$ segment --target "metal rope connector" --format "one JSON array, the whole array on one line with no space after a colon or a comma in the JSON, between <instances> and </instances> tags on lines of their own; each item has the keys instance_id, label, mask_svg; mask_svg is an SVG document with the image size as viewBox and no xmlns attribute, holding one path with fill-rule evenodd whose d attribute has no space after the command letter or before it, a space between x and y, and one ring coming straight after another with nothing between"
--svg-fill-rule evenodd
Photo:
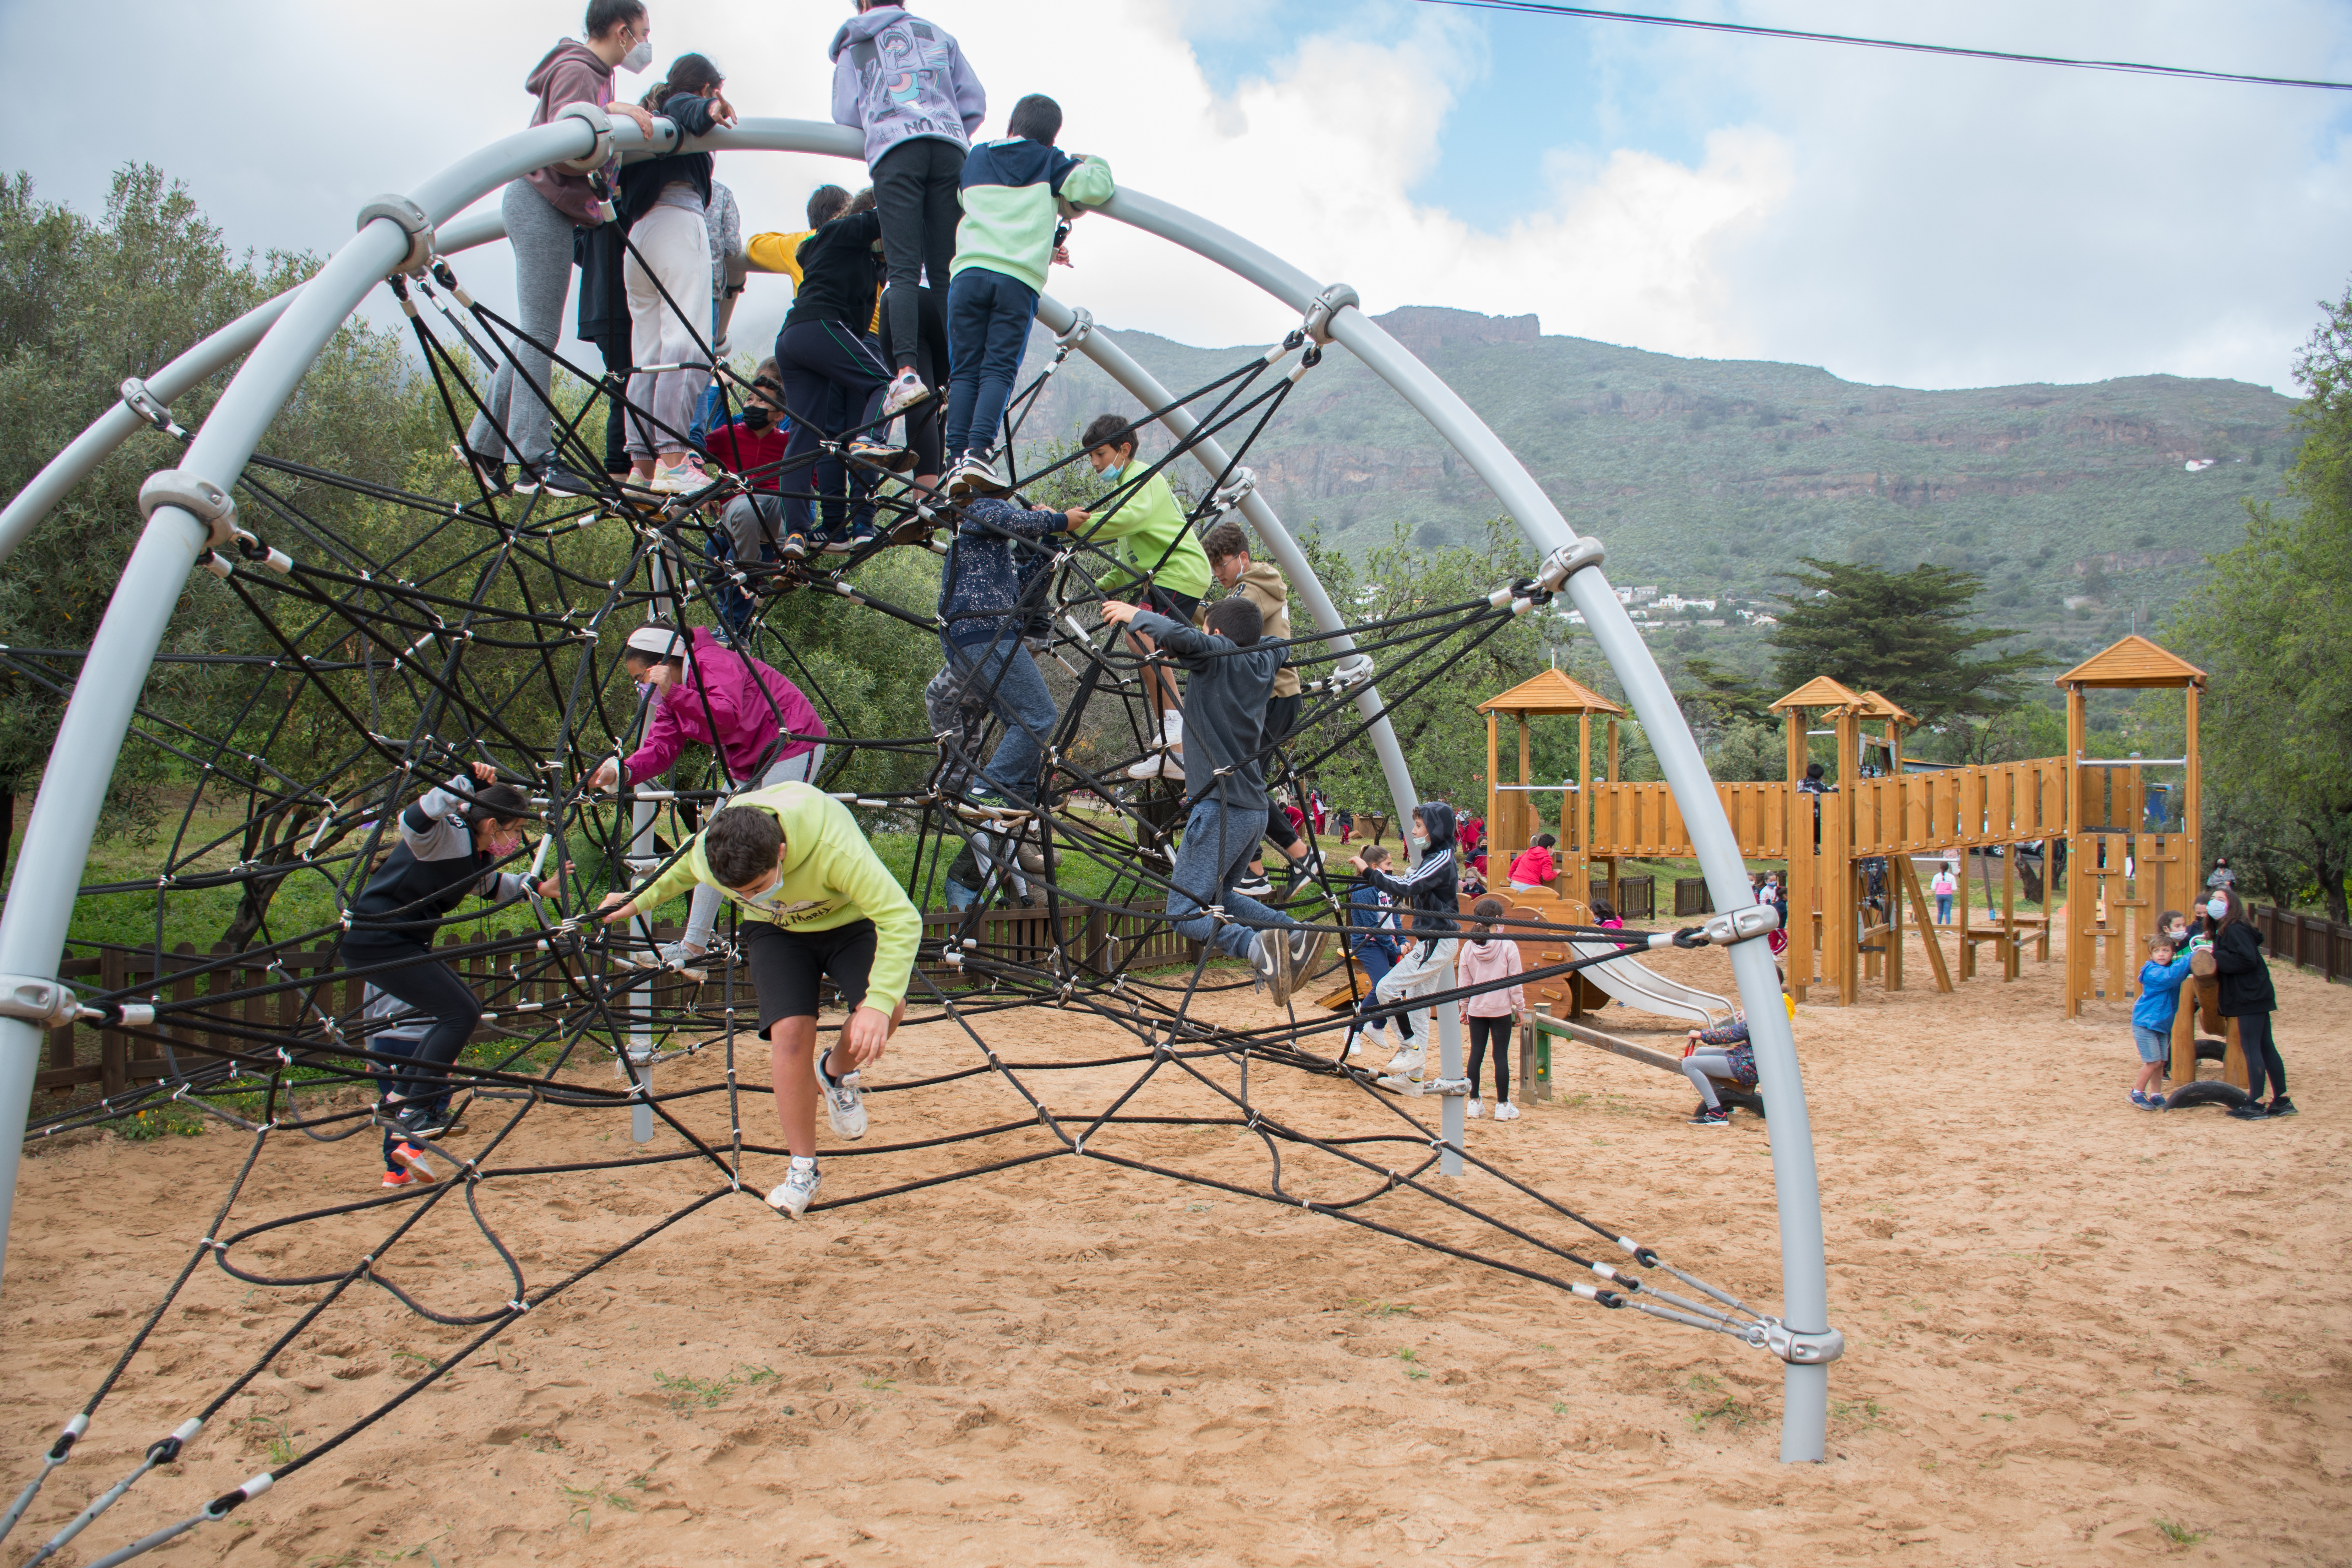
<instances>
[{"instance_id":1,"label":"metal rope connector","mask_svg":"<svg viewBox=\"0 0 2352 1568\"><path fill-rule=\"evenodd\" d=\"M1545 559L1538 573L1537 584L1548 593L1558 593L1577 572L1601 565L1605 558L1605 548L1597 538L1587 536L1552 552Z\"/></svg>"},{"instance_id":2,"label":"metal rope connector","mask_svg":"<svg viewBox=\"0 0 2352 1568\"><path fill-rule=\"evenodd\" d=\"M78 1022L82 1011L73 990L59 981L34 976L0 976L0 1016L52 1027Z\"/></svg>"},{"instance_id":3,"label":"metal rope connector","mask_svg":"<svg viewBox=\"0 0 2352 1568\"><path fill-rule=\"evenodd\" d=\"M1344 283L1333 283L1310 301L1301 323L1301 329L1313 342L1318 345L1331 342L1329 328L1332 319L1343 309L1360 306L1360 296L1352 287Z\"/></svg>"},{"instance_id":4,"label":"metal rope connector","mask_svg":"<svg viewBox=\"0 0 2352 1568\"><path fill-rule=\"evenodd\" d=\"M1844 1348L1842 1331L1832 1329L1817 1332L1803 1332L1790 1330L1778 1319L1766 1318L1748 1331L1748 1342L1767 1350L1790 1365L1824 1365L1840 1358Z\"/></svg>"},{"instance_id":5,"label":"metal rope connector","mask_svg":"<svg viewBox=\"0 0 2352 1568\"><path fill-rule=\"evenodd\" d=\"M379 196L360 209L355 227L362 232L379 218L393 221L409 237L409 248L404 258L386 275L422 276L435 253L434 229L428 216L419 205L403 194L391 193Z\"/></svg>"},{"instance_id":6,"label":"metal rope connector","mask_svg":"<svg viewBox=\"0 0 2352 1568\"><path fill-rule=\"evenodd\" d=\"M123 379L119 390L122 402L131 411L158 430L178 440L185 441L190 434L173 420L168 406L154 395L142 377L133 376Z\"/></svg>"},{"instance_id":7,"label":"metal rope connector","mask_svg":"<svg viewBox=\"0 0 2352 1568\"><path fill-rule=\"evenodd\" d=\"M1056 346L1064 355L1079 346L1092 332L1096 324L1091 311L1083 306L1073 310L1073 323L1067 331L1055 338Z\"/></svg>"},{"instance_id":8,"label":"metal rope connector","mask_svg":"<svg viewBox=\"0 0 2352 1568\"><path fill-rule=\"evenodd\" d=\"M203 477L173 468L151 474L142 486L138 501L142 519L152 521L156 510L170 505L186 511L207 528L206 546L215 550L228 543L236 532L235 501L222 487Z\"/></svg>"}]
</instances>

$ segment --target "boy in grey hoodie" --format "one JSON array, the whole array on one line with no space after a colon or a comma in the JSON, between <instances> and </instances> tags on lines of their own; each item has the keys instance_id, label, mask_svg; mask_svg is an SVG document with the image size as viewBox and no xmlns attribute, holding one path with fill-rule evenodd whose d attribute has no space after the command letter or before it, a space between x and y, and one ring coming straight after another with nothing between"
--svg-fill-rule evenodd
<instances>
[{"instance_id":1,"label":"boy in grey hoodie","mask_svg":"<svg viewBox=\"0 0 2352 1568\"><path fill-rule=\"evenodd\" d=\"M934 23L912 17L900 4L855 0L859 14L839 28L829 48L835 67L833 112L835 122L862 130L881 226L888 285L886 300L896 372L882 409L891 416L931 395L914 369L919 335L919 277L928 269L931 289L945 298L960 214L958 195L966 152L985 114L985 92L951 36Z\"/></svg>"}]
</instances>

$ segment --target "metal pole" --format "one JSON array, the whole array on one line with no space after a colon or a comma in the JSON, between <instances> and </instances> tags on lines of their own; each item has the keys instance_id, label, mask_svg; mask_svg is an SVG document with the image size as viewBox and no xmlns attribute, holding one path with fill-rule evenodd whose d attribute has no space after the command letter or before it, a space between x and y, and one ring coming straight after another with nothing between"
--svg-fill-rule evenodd
<instances>
[{"instance_id":1,"label":"metal pole","mask_svg":"<svg viewBox=\"0 0 2352 1568\"><path fill-rule=\"evenodd\" d=\"M1262 495L1252 489L1239 506L1307 607L1318 629L1328 635L1329 647L1342 653L1354 649L1344 618L1316 575L1304 552ZM1356 693L1358 712L1371 721L1368 733L1401 822L1408 818L1417 801L1410 773L1375 683ZM1124 352L1111 334L1097 327L1089 331L1077 348L1147 407L1164 407L1171 396L1159 381ZM1213 482L1230 467L1231 458L1213 437L1190 447L1191 455ZM1057 333L1066 333L1076 322L1074 311L1050 295L1040 299L1039 319ZM1188 409L1177 408L1161 420L1180 440L1198 429L1199 419Z\"/></svg>"},{"instance_id":2,"label":"metal pole","mask_svg":"<svg viewBox=\"0 0 2352 1568\"><path fill-rule=\"evenodd\" d=\"M166 505L153 510L114 590L60 722L0 914L0 975L44 978L56 976L89 849L113 769L171 613L209 535L206 525L181 507ZM409 255L410 237L394 219L378 216L362 228L288 304L221 396L178 466L226 490L241 474L257 444L331 337L370 290ZM593 133L584 122L568 119L501 140L428 180L412 197L431 221L446 217L497 184L593 149ZM34 1021L0 1017L0 1271L44 1027ZM635 128L625 121L615 133L635 141Z\"/></svg>"},{"instance_id":3,"label":"metal pole","mask_svg":"<svg viewBox=\"0 0 2352 1568\"><path fill-rule=\"evenodd\" d=\"M68 492L147 422L118 401L56 457L0 510L0 562L5 562ZM303 286L298 285L257 307L206 337L144 380L147 390L166 406L248 351L283 313ZM451 221L436 229L436 245L442 255L452 255L504 237L503 216L495 210Z\"/></svg>"}]
</instances>

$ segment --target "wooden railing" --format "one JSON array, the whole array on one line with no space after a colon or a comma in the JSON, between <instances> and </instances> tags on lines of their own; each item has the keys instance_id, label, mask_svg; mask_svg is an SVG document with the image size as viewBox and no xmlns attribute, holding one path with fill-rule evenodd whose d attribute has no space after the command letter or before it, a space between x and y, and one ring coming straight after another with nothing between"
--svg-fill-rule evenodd
<instances>
[{"instance_id":1,"label":"wooden railing","mask_svg":"<svg viewBox=\"0 0 2352 1568\"><path fill-rule=\"evenodd\" d=\"M2270 906L2250 906L2250 911L2272 959L2318 972L2330 981L2352 980L2352 927L2317 916L2305 915Z\"/></svg>"},{"instance_id":2,"label":"wooden railing","mask_svg":"<svg viewBox=\"0 0 2352 1568\"><path fill-rule=\"evenodd\" d=\"M362 1005L362 981L347 976L328 980L315 991L298 984L341 967L328 946L246 960L220 943L205 953L182 942L158 963L154 949L76 942L59 974L82 995L129 994L185 1003L293 982L298 985L205 1008L215 1022L250 1032L243 1036L192 1019L162 1026L182 1074L230 1052L266 1047L250 1035L317 1040L323 1035L310 1005L338 1019L348 1018ZM1083 967L1145 969L1193 963L1198 950L1148 908L1110 912L1071 907L1055 918L1043 910L998 910L982 915L978 932L982 955L1029 967L1043 967L1047 952L1058 947ZM92 1084L105 1097L172 1075L172 1065L153 1038L86 1023L50 1028L35 1087L61 1096ZM476 954L449 961L497 1016L476 1031L477 1043L528 1034L538 1013L514 1014L518 1004L562 1002L565 983L557 972L517 982L494 971L513 964L513 954ZM962 916L931 910L924 915L924 938L933 944L961 929ZM656 982L656 1003L664 1007L689 1005L688 983L667 977ZM944 990L973 984L955 968L926 961L922 971ZM475 932L443 944L457 947L511 934ZM683 928L657 924L656 941L675 941ZM1112 937L1119 945L1115 957L1106 950Z\"/></svg>"}]
</instances>

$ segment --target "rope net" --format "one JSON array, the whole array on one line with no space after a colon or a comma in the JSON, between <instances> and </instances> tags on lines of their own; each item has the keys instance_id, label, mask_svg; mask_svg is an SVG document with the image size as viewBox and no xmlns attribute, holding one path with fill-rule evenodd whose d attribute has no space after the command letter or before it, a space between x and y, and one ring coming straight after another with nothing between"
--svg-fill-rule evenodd
<instances>
[{"instance_id":1,"label":"rope net","mask_svg":"<svg viewBox=\"0 0 2352 1568\"><path fill-rule=\"evenodd\" d=\"M1173 943L1167 907L1185 785L1128 774L1155 746L1140 654L1091 606L1150 584L1086 526L1041 541L1017 537L1024 639L1056 689L1034 805L1009 814L974 796L976 775L1006 729L989 681L950 667L929 689L926 729L862 736L838 689L871 673L803 654L824 619L853 616L936 655L950 621L914 601L969 509L869 456L876 428L827 429L818 450L668 496L599 477L582 493L507 490L483 464L398 488L257 456L237 487L252 533L206 563L251 626L246 647L166 657L202 668L204 708L140 710L130 744L159 748L194 784L153 874L84 886L82 898L139 903L153 984L84 997L84 1014L152 1051L160 1079L33 1122L36 1140L176 1104L235 1129L249 1148L202 1237L0 1522L12 1530L203 1266L301 1304L282 1332L26 1561L47 1561L157 1466L173 1462L258 1375L377 1294L458 1340L396 1396L98 1563L122 1563L234 1509L357 1438L540 1307L708 1206L735 1199L746 1224L783 1223L746 1171L775 1161L756 1010L724 931L701 960L665 963L650 924L596 922L599 898L668 868L709 813L744 787L716 747L688 752L659 788L591 783L646 726L649 704L618 658L629 631L653 619L710 628L724 645L787 673L826 722L819 786L905 849L892 866L926 921L904 1030L940 1025L965 1059L943 1073L867 1086L892 1141L831 1144L823 1152L845 1184L809 1212L859 1206L1048 1159L1086 1158L1316 1214L1617 1308L1763 1345L1771 1320L1444 1135L1345 1045L1364 1022L1453 1004L1492 984L1333 1013L1288 1002L1252 1026L1229 1021L1256 980L1206 943ZM435 1154L444 1179L281 1214L246 1192L274 1151L378 1132L377 1094L407 1056L378 1047L415 1020L364 984L386 967L341 952L351 909L400 812L449 779L509 783L529 796L541 835L500 864L552 880L554 895L460 907L432 957L467 971L484 1010L472 1047L446 1070L460 1122ZM1478 598L1350 627L1351 647L1302 633L1286 649L1304 685L1302 721L1261 754L1269 787L1302 779L1549 593L1526 580ZM1139 433L1183 408L1198 427L1087 502L1097 520L1206 440L1233 450L1187 519L1202 529L1238 509L1252 484L1242 459L1320 355L1301 332L1132 422ZM618 1244L550 1273L527 1264L500 1235L492 1200L603 1172L625 1179L670 1165L698 1180L692 1199ZM519 334L436 261L431 279L392 279L457 440ZM835 510L845 525L806 559L739 558L723 510L755 494ZM556 359L594 394L554 416L558 454L580 475L602 474L582 432L610 408L651 424L619 376L591 374ZM1310 823L1306 868L1273 900L1326 939L1345 932L1346 874L1326 865ZM550 1116L634 1129L631 1153L551 1162L530 1128ZM1283 1087L1327 1078L1360 1101L1343 1129L1307 1127ZM6 648L0 657L23 678L70 691L79 650ZM1537 983L1674 936L1542 926L1618 949L1512 977ZM1087 1055L1034 1048L1042 1008L1117 1044ZM1004 457L1083 330L1012 399ZM227 955L171 953L177 935L228 913L236 940ZM992 1083L1002 1114L956 1126L925 1108ZM1008 479L1016 489L1083 481L1076 450ZM486 1265L456 1290L415 1266L457 1247ZM1330 941L1293 996L1359 977ZM1170 1129L1217 1133L1213 1152L1189 1152ZM967 908L939 914L961 861ZM1669 1272L1693 1293L1667 1291L1630 1269ZM1449 1153L1477 1179L1433 1181ZM742 383L718 363L723 409ZM661 700L696 701L691 678ZM1363 703L1376 658L1385 689Z\"/></svg>"}]
</instances>

